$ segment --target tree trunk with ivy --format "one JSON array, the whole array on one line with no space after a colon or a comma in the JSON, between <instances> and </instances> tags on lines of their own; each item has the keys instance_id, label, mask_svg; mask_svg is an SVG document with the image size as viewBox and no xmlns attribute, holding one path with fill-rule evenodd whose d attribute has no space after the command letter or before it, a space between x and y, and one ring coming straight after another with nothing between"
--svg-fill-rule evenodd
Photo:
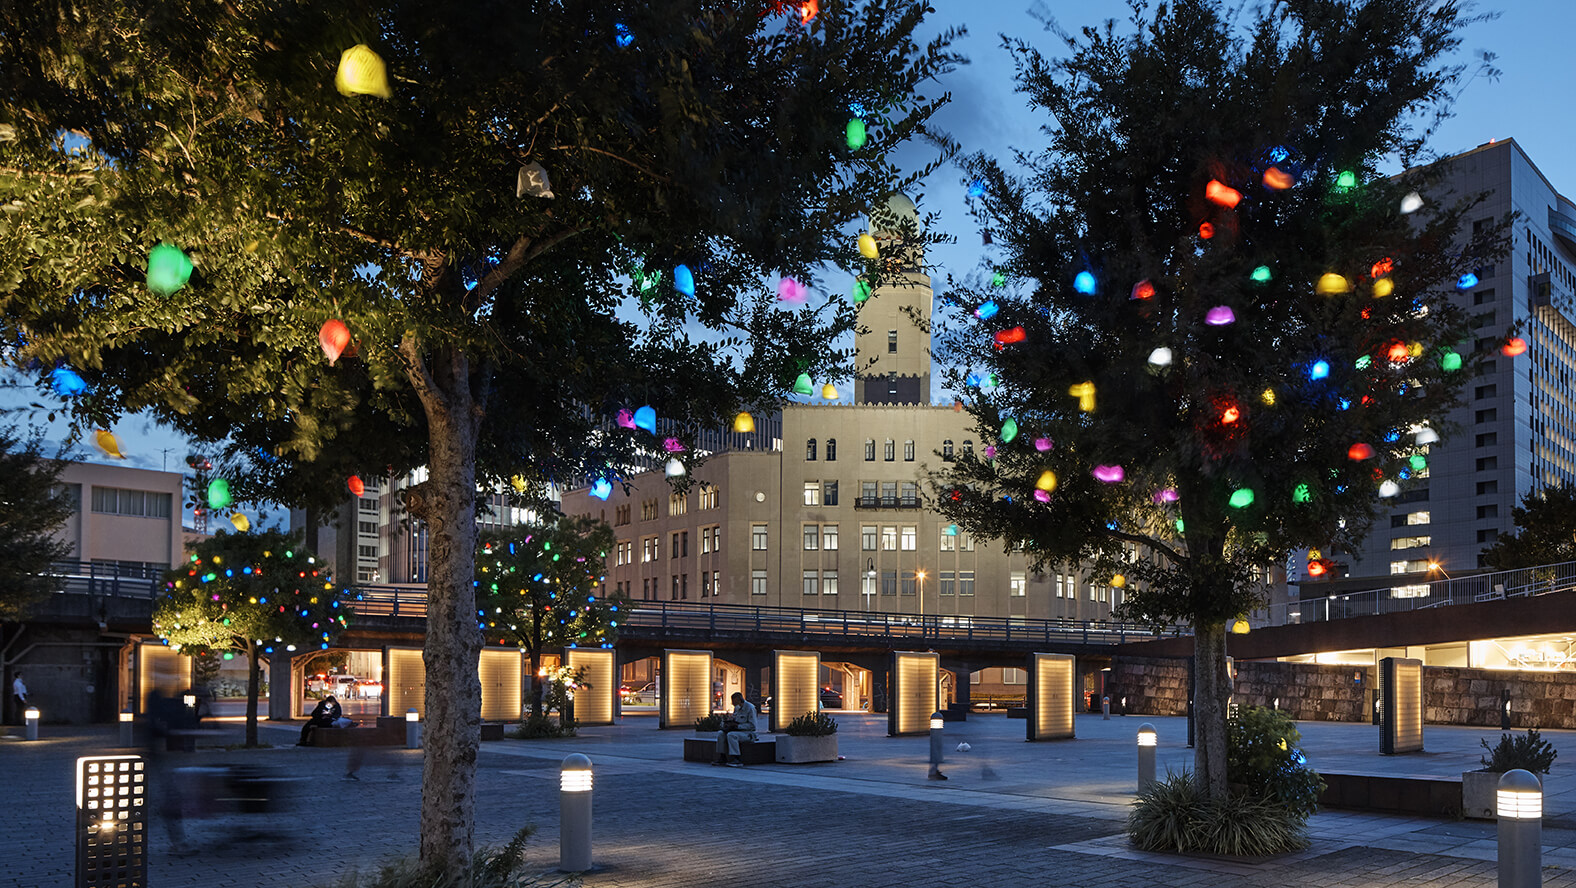
<instances>
[{"instance_id":1,"label":"tree trunk with ivy","mask_svg":"<svg viewBox=\"0 0 1576 888\"><path fill-rule=\"evenodd\" d=\"M258 745L258 714L261 683L261 669L260 658L263 647L254 640L247 640L246 645L248 660L247 699L246 712L245 745L250 748Z\"/></svg>"}]
</instances>

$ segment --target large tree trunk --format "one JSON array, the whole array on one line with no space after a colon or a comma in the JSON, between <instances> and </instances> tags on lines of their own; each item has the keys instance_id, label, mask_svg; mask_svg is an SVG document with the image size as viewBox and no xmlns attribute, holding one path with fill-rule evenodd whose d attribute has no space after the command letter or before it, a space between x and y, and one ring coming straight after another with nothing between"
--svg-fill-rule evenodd
<instances>
[{"instance_id":1,"label":"large tree trunk","mask_svg":"<svg viewBox=\"0 0 1576 888\"><path fill-rule=\"evenodd\" d=\"M429 479L406 497L411 513L425 522L428 532L428 618L423 660L426 675L423 779L419 855L426 865L457 874L468 872L474 845L475 778L479 739L481 691L478 669L482 637L477 618L473 581L476 539L476 447L480 415L472 395L470 367L466 356L445 349L432 356L430 374L418 364L413 370L429 426Z\"/></svg>"},{"instance_id":2,"label":"large tree trunk","mask_svg":"<svg viewBox=\"0 0 1576 888\"><path fill-rule=\"evenodd\" d=\"M245 745L251 747L258 745L258 707L260 688L261 667L259 662L260 646L254 641L249 643L248 658L248 676Z\"/></svg>"},{"instance_id":3,"label":"large tree trunk","mask_svg":"<svg viewBox=\"0 0 1576 888\"><path fill-rule=\"evenodd\" d=\"M1228 794L1226 770L1228 700L1231 694L1231 683L1226 666L1226 626L1221 621L1194 626L1196 664L1194 682L1195 753L1194 780L1213 799L1224 799Z\"/></svg>"}]
</instances>

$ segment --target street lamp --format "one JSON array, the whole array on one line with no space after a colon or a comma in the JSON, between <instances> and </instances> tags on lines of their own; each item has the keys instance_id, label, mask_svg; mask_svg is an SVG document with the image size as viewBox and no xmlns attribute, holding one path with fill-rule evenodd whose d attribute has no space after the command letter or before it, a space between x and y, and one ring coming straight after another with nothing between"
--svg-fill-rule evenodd
<instances>
[{"instance_id":1,"label":"street lamp","mask_svg":"<svg viewBox=\"0 0 1576 888\"><path fill-rule=\"evenodd\" d=\"M917 592L918 598L918 609L919 615L923 616L923 607L924 603L923 584L926 577L926 571L923 569L916 569L915 574L918 584L918 588Z\"/></svg>"},{"instance_id":2,"label":"street lamp","mask_svg":"<svg viewBox=\"0 0 1576 888\"><path fill-rule=\"evenodd\" d=\"M869 582L863 584L864 608L867 613L870 609L870 600L874 589L877 572L872 558L867 558L867 568L865 576Z\"/></svg>"},{"instance_id":3,"label":"street lamp","mask_svg":"<svg viewBox=\"0 0 1576 888\"><path fill-rule=\"evenodd\" d=\"M1447 581L1452 579L1438 561L1430 561L1428 564L1428 572L1430 573L1439 572Z\"/></svg>"}]
</instances>

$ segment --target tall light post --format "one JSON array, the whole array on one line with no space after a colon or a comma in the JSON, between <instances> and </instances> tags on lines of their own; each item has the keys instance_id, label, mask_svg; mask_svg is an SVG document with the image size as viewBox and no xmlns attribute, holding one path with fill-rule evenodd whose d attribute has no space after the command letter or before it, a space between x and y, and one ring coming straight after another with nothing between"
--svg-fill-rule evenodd
<instances>
[{"instance_id":1,"label":"tall light post","mask_svg":"<svg viewBox=\"0 0 1576 888\"><path fill-rule=\"evenodd\" d=\"M924 599L923 586L926 575L925 569L917 569L915 573L918 584L918 588L917 592L918 598L918 613L922 618L924 611Z\"/></svg>"},{"instance_id":2,"label":"tall light post","mask_svg":"<svg viewBox=\"0 0 1576 888\"><path fill-rule=\"evenodd\" d=\"M861 585L863 586L862 592L864 600L864 609L867 613L870 609L871 598L874 588L877 576L877 572L874 563L873 558L867 558L867 569L864 576L869 581Z\"/></svg>"}]
</instances>

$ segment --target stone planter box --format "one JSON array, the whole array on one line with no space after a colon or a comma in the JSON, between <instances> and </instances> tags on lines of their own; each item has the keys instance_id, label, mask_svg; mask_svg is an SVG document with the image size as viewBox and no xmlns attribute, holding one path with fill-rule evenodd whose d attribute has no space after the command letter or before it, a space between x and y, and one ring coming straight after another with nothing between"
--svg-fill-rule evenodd
<instances>
[{"instance_id":1,"label":"stone planter box","mask_svg":"<svg viewBox=\"0 0 1576 888\"><path fill-rule=\"evenodd\" d=\"M1462 772L1462 817L1473 819L1497 820L1496 811L1497 785L1503 773L1483 770ZM1548 775L1536 775L1545 789Z\"/></svg>"},{"instance_id":2,"label":"stone planter box","mask_svg":"<svg viewBox=\"0 0 1576 888\"><path fill-rule=\"evenodd\" d=\"M836 734L822 736L804 736L776 735L776 761L780 763L836 762L838 754L837 738Z\"/></svg>"}]
</instances>

